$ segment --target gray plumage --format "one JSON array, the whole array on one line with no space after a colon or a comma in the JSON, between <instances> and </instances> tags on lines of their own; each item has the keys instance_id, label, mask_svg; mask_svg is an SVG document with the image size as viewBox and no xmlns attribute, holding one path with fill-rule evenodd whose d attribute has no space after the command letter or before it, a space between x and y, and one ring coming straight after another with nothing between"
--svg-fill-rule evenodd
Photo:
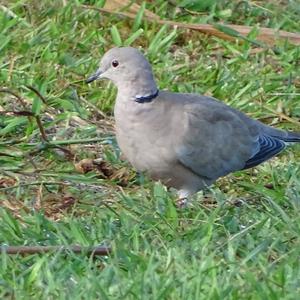
<instances>
[{"instance_id":1,"label":"gray plumage","mask_svg":"<svg viewBox=\"0 0 300 300\"><path fill-rule=\"evenodd\" d=\"M129 47L111 49L104 56L96 73L87 80L87 83L99 78L106 78L111 80L116 84L118 91L114 110L116 125L116 135L119 146L126 157L137 170L147 172L153 179L163 181L166 185L178 188L180 197L186 197L198 191L211 184L220 177L232 172L253 167L269 159L285 148L285 142L300 142L300 134L276 129L257 121L213 98L196 94L187 94L158 91L153 75L151 65L137 49Z\"/></svg>"}]
</instances>

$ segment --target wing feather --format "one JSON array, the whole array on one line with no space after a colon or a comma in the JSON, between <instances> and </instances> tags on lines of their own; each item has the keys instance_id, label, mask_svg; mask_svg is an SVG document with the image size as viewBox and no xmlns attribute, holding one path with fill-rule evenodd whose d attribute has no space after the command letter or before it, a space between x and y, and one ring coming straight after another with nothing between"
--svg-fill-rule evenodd
<instances>
[{"instance_id":1,"label":"wing feather","mask_svg":"<svg viewBox=\"0 0 300 300\"><path fill-rule=\"evenodd\" d=\"M245 169L253 167L269 159L277 154L282 151L285 147L285 143L282 141L272 136L260 135L258 141L259 148L257 152L247 161L243 169Z\"/></svg>"},{"instance_id":2,"label":"wing feather","mask_svg":"<svg viewBox=\"0 0 300 300\"><path fill-rule=\"evenodd\" d=\"M255 150L259 133L258 128L248 119L234 110L220 103L207 99L204 104L200 103L194 103L185 106L185 120L184 124L185 132L176 147L177 158L180 163L200 177L207 178L214 180L231 172L243 169L245 163L251 156Z\"/></svg>"}]
</instances>

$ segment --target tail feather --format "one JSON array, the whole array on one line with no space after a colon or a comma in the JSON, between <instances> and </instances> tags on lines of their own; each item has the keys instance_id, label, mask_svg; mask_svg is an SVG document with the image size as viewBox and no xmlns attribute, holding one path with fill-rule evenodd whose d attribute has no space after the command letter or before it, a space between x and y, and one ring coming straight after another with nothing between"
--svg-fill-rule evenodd
<instances>
[{"instance_id":1,"label":"tail feather","mask_svg":"<svg viewBox=\"0 0 300 300\"><path fill-rule=\"evenodd\" d=\"M278 139L285 142L300 142L300 132L286 131L282 130L272 127L265 125L263 125L262 132L270 136Z\"/></svg>"},{"instance_id":2,"label":"tail feather","mask_svg":"<svg viewBox=\"0 0 300 300\"><path fill-rule=\"evenodd\" d=\"M280 139L286 142L300 142L300 132L293 132L287 131L286 134L288 134L284 137L277 137Z\"/></svg>"}]
</instances>

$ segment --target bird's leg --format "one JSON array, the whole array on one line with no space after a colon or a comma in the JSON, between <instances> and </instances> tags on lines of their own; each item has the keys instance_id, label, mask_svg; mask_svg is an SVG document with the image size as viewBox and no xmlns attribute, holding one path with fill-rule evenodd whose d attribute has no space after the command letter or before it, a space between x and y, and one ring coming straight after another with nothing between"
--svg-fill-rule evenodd
<instances>
[{"instance_id":1,"label":"bird's leg","mask_svg":"<svg viewBox=\"0 0 300 300\"><path fill-rule=\"evenodd\" d=\"M190 193L189 191L182 189L178 191L178 198L176 202L176 207L182 209L182 208L186 208L188 206Z\"/></svg>"},{"instance_id":2,"label":"bird's leg","mask_svg":"<svg viewBox=\"0 0 300 300\"><path fill-rule=\"evenodd\" d=\"M186 208L188 206L188 202L189 202L187 198L181 198L177 199L176 203L176 207L180 209Z\"/></svg>"}]
</instances>

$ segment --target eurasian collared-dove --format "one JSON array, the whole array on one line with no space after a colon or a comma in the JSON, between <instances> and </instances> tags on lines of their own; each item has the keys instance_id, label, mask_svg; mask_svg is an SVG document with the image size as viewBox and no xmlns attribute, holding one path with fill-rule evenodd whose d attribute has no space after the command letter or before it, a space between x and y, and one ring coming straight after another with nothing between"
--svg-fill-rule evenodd
<instances>
[{"instance_id":1,"label":"eurasian collared-dove","mask_svg":"<svg viewBox=\"0 0 300 300\"><path fill-rule=\"evenodd\" d=\"M285 147L285 142L300 142L300 133L282 131L263 124L211 97L195 94L174 93L166 91L159 91L153 76L151 65L137 49L128 47L110 49L102 58L99 69L86 81L89 83L100 78L111 79L118 88L118 92L114 109L117 141L122 152L133 166L139 171L144 171L156 180L160 180L166 185L179 189L179 198L185 198L211 184L220 177L232 172L253 167L273 157Z\"/></svg>"}]
</instances>

